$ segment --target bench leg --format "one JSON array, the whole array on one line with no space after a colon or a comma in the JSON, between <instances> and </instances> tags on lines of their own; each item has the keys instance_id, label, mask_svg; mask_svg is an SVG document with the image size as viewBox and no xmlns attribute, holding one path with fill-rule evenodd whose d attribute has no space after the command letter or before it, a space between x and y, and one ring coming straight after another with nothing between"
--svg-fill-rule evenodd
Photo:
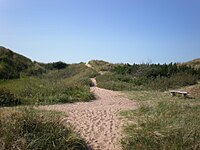
<instances>
[{"instance_id":1,"label":"bench leg","mask_svg":"<svg viewBox=\"0 0 200 150\"><path fill-rule=\"evenodd\" d=\"M183 94L183 97L186 98L187 94Z\"/></svg>"},{"instance_id":2,"label":"bench leg","mask_svg":"<svg viewBox=\"0 0 200 150\"><path fill-rule=\"evenodd\" d=\"M172 91L171 96L174 97L175 95L174 91L173 93Z\"/></svg>"}]
</instances>

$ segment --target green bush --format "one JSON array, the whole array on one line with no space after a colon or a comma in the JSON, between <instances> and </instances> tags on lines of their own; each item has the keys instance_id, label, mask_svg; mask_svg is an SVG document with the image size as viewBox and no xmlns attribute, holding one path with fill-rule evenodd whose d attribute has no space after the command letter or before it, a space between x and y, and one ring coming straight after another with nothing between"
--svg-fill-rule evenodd
<instances>
[{"instance_id":1,"label":"green bush","mask_svg":"<svg viewBox=\"0 0 200 150\"><path fill-rule=\"evenodd\" d=\"M61 61L59 61L57 62L49 63L45 65L46 69L51 69L49 70L57 69L59 69L57 70L64 69L65 68L69 65Z\"/></svg>"},{"instance_id":2,"label":"green bush","mask_svg":"<svg viewBox=\"0 0 200 150\"><path fill-rule=\"evenodd\" d=\"M21 77L32 76L39 76L47 72L47 70L43 67L41 66L37 63L35 63L34 66L30 67L26 70L22 72L21 73Z\"/></svg>"},{"instance_id":3,"label":"green bush","mask_svg":"<svg viewBox=\"0 0 200 150\"><path fill-rule=\"evenodd\" d=\"M183 65L179 65L179 66L175 63L176 64L169 63L171 64L162 64L164 65L158 64L132 64L134 65L127 64L115 66L115 67L112 71L118 74L127 75L131 75L132 77L139 78L141 77L154 78L154 79L158 77L170 77L178 73L183 73L193 75L198 75L196 76L200 77L200 69L195 69L189 66Z\"/></svg>"},{"instance_id":4,"label":"green bush","mask_svg":"<svg viewBox=\"0 0 200 150\"><path fill-rule=\"evenodd\" d=\"M195 75L187 74L183 73L179 73L177 74L176 74L168 78L158 77L156 79L148 80L145 84L146 88L148 89L159 90L163 91L165 90L178 88L189 85L193 85L197 83L198 79L199 78Z\"/></svg>"},{"instance_id":5,"label":"green bush","mask_svg":"<svg viewBox=\"0 0 200 150\"><path fill-rule=\"evenodd\" d=\"M12 106L17 105L21 103L20 100L15 97L14 94L12 94L9 90L4 88L0 88L0 106Z\"/></svg>"},{"instance_id":6,"label":"green bush","mask_svg":"<svg viewBox=\"0 0 200 150\"><path fill-rule=\"evenodd\" d=\"M134 79L129 75L123 75L115 73L107 73L96 77L98 85L98 86L102 88L106 88L106 89L119 91L126 90L139 90L143 89L142 83L144 79L140 78L141 79Z\"/></svg>"},{"instance_id":7,"label":"green bush","mask_svg":"<svg viewBox=\"0 0 200 150\"><path fill-rule=\"evenodd\" d=\"M152 65L147 64L143 64L139 65L136 64L132 65L127 64L123 65L119 65L115 67L112 71L113 72L106 73L97 77L98 86L102 87L103 88L114 90L130 90L141 89L159 90L163 91L165 90L174 89L189 85L193 85L197 83L199 79L200 75L199 70L196 70L190 67L184 66L178 66L175 64L171 64L167 65L167 64L162 65L158 64L150 64Z\"/></svg>"}]
</instances>

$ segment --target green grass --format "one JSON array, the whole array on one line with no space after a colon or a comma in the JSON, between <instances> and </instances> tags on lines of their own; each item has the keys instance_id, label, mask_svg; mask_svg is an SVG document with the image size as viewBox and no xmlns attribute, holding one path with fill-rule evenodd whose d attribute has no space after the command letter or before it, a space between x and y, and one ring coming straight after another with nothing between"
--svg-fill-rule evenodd
<instances>
[{"instance_id":1,"label":"green grass","mask_svg":"<svg viewBox=\"0 0 200 150\"><path fill-rule=\"evenodd\" d=\"M101 60L93 60L89 61L89 64L98 72L110 71L110 70L114 68L115 65L105 61Z\"/></svg>"},{"instance_id":2,"label":"green grass","mask_svg":"<svg viewBox=\"0 0 200 150\"><path fill-rule=\"evenodd\" d=\"M99 87L111 90L120 91L125 91L129 90L127 91L136 90L140 90L144 88L144 86L137 85L133 79L128 75L122 75L114 73L109 72L107 73L106 73L102 75L97 76L96 79L98 84L98 88Z\"/></svg>"},{"instance_id":3,"label":"green grass","mask_svg":"<svg viewBox=\"0 0 200 150\"><path fill-rule=\"evenodd\" d=\"M94 99L94 97L93 93L90 93L90 88L89 88L91 84L90 77L92 77L98 74L91 69L87 67L82 63L81 64L77 64L69 65L66 69L60 70L55 70L48 72L48 73L38 77L28 77L19 79L11 80L1 80L0 83L0 88L5 88L11 91L14 95L14 96L20 100L22 104L26 105L35 104L47 104L64 103L68 103L80 101L88 101L92 99Z\"/></svg>"},{"instance_id":4,"label":"green grass","mask_svg":"<svg viewBox=\"0 0 200 150\"><path fill-rule=\"evenodd\" d=\"M196 84L198 80L197 76L192 75L188 74L177 74L170 77L158 77L154 79L153 78L149 78L143 77L139 78L131 77L133 76L127 74L125 75L115 73L111 72L107 72L107 73L97 76L97 82L99 87L111 90L119 91L123 91L142 90L154 90L165 91L171 89L176 89L184 86Z\"/></svg>"},{"instance_id":5,"label":"green grass","mask_svg":"<svg viewBox=\"0 0 200 150\"><path fill-rule=\"evenodd\" d=\"M128 98L132 100L143 101L155 101L153 102L158 101L167 100L171 99L171 97L169 93L168 92L152 91L124 91L124 92L128 97ZM172 98L175 99L176 99L176 97Z\"/></svg>"},{"instance_id":6,"label":"green grass","mask_svg":"<svg viewBox=\"0 0 200 150\"><path fill-rule=\"evenodd\" d=\"M126 150L138 149L151 150L156 150L171 149L175 150L184 149L192 149L196 150L200 148L200 104L199 106L200 99L185 99L181 97L170 97L169 93L165 93L154 91L133 91L129 92L125 92L130 99L138 100L139 105L139 109L135 110L122 112L122 115L126 116L129 120L135 122L135 124L130 124L125 127L125 131L127 136L122 140L123 149Z\"/></svg>"},{"instance_id":7,"label":"green grass","mask_svg":"<svg viewBox=\"0 0 200 150\"><path fill-rule=\"evenodd\" d=\"M0 79L12 79L19 78L20 76L20 72L25 70L29 67L33 66L33 64L31 60L19 54L15 53L12 51L8 49L1 46L0 47Z\"/></svg>"},{"instance_id":8,"label":"green grass","mask_svg":"<svg viewBox=\"0 0 200 150\"><path fill-rule=\"evenodd\" d=\"M0 149L12 150L13 149L36 149L40 150L45 149L54 150L58 149L75 150L84 150L88 149L88 148L84 140L79 137L70 129L62 125L59 121L62 115L56 112L46 111L37 110L32 108L20 108L16 109L6 108L0 108Z\"/></svg>"}]
</instances>

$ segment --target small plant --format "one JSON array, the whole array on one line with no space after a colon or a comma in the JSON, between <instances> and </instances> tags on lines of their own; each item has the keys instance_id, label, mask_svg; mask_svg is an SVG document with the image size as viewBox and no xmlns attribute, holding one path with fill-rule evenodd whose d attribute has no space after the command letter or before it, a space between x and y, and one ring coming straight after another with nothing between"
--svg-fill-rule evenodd
<instances>
[{"instance_id":1,"label":"small plant","mask_svg":"<svg viewBox=\"0 0 200 150\"><path fill-rule=\"evenodd\" d=\"M20 100L15 97L14 94L11 93L8 89L2 88L0 90L0 106L12 106L20 104Z\"/></svg>"}]
</instances>

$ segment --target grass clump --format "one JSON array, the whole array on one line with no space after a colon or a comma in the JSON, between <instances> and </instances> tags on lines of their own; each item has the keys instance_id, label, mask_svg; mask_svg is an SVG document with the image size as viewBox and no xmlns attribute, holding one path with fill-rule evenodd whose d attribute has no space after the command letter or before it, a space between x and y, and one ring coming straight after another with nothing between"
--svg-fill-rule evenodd
<instances>
[{"instance_id":1,"label":"grass clump","mask_svg":"<svg viewBox=\"0 0 200 150\"><path fill-rule=\"evenodd\" d=\"M80 86L67 86L63 91L63 92L52 96L46 97L48 98L38 99L37 103L38 102L40 104L45 104L49 103L52 104L61 103L65 103L82 102L80 101L84 102L95 99L94 95L89 91L88 87Z\"/></svg>"},{"instance_id":2,"label":"grass clump","mask_svg":"<svg viewBox=\"0 0 200 150\"><path fill-rule=\"evenodd\" d=\"M0 106L13 106L17 105L21 103L20 100L15 97L14 94L12 94L9 90L4 88L0 88Z\"/></svg>"},{"instance_id":3,"label":"grass clump","mask_svg":"<svg viewBox=\"0 0 200 150\"><path fill-rule=\"evenodd\" d=\"M16 149L36 149L40 150L45 149L54 150L58 149L75 150L84 150L88 149L86 143L73 132L68 128L59 123L59 115L52 112L39 111L34 109L26 108L27 109L16 110L14 111L2 109L0 113L1 113L0 124L1 124L0 129L1 130L0 135L0 149L9 149L7 150Z\"/></svg>"},{"instance_id":4,"label":"grass clump","mask_svg":"<svg viewBox=\"0 0 200 150\"><path fill-rule=\"evenodd\" d=\"M140 97L138 101L140 105L139 109L131 111L128 111L121 113L130 119L137 123L128 125L125 129L127 135L122 141L123 149L127 150L138 149L150 150L176 149L192 149L196 150L200 148L200 114L200 108L197 102L199 102L199 99L189 100L191 99L172 98L169 96L165 97L166 93L156 92L152 91L142 92L143 93L134 91L134 93L129 92L130 97L135 98L133 95L137 94L138 97Z\"/></svg>"}]
</instances>

